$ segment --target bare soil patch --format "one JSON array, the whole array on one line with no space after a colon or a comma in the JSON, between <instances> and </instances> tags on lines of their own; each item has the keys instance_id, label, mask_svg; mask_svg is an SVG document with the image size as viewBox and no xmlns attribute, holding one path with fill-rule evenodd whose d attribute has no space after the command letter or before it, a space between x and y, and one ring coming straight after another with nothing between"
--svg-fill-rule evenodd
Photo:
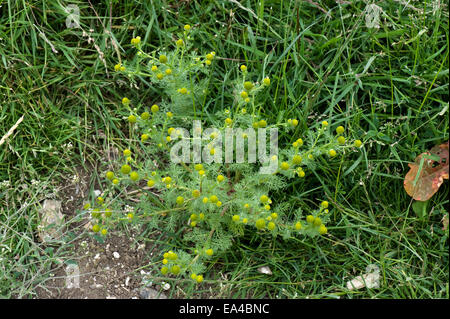
<instances>
[{"instance_id":1,"label":"bare soil patch","mask_svg":"<svg viewBox=\"0 0 450 319\"><path fill-rule=\"evenodd\" d=\"M61 201L62 211L67 223L68 221L66 232L71 232L75 239L69 243L67 257L60 260L61 265L55 265L49 278L43 283L36 287L36 298L57 298L65 299L69 298L84 299L108 298L119 299L139 298L144 285L143 280L151 273L146 269L154 249L136 239L139 231L134 229L129 233L111 231L102 243L98 242L86 229L86 225L89 221L85 219L81 220L76 220L76 212L82 207L88 195L89 189L90 172L82 169L78 169L76 176L62 185L58 193Z\"/></svg>"}]
</instances>

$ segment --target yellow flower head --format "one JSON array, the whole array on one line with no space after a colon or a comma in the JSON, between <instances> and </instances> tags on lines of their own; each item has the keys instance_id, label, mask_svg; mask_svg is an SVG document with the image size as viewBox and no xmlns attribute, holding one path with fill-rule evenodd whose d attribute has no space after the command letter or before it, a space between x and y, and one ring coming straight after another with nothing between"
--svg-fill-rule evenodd
<instances>
[{"instance_id":1,"label":"yellow flower head","mask_svg":"<svg viewBox=\"0 0 450 319\"><path fill-rule=\"evenodd\" d=\"M261 229L265 228L266 224L266 223L264 219L258 219L255 223L255 225L257 229Z\"/></svg>"},{"instance_id":2,"label":"yellow flower head","mask_svg":"<svg viewBox=\"0 0 450 319\"><path fill-rule=\"evenodd\" d=\"M141 38L142 37L138 36L136 37L131 40L131 44L136 46L141 42Z\"/></svg>"},{"instance_id":3,"label":"yellow flower head","mask_svg":"<svg viewBox=\"0 0 450 319\"><path fill-rule=\"evenodd\" d=\"M261 128L263 128L267 126L267 122L265 120L261 120L258 122L258 126Z\"/></svg>"},{"instance_id":4,"label":"yellow flower head","mask_svg":"<svg viewBox=\"0 0 450 319\"><path fill-rule=\"evenodd\" d=\"M319 234L323 235L327 233L327 227L326 229L325 225L321 224L323 225L320 225L319 230Z\"/></svg>"},{"instance_id":5,"label":"yellow flower head","mask_svg":"<svg viewBox=\"0 0 450 319\"><path fill-rule=\"evenodd\" d=\"M130 104L130 100L126 97L125 96L122 100L122 104L125 105L129 105Z\"/></svg>"},{"instance_id":6,"label":"yellow flower head","mask_svg":"<svg viewBox=\"0 0 450 319\"><path fill-rule=\"evenodd\" d=\"M213 249L208 249L205 251L208 256L212 256L214 252Z\"/></svg>"},{"instance_id":7,"label":"yellow flower head","mask_svg":"<svg viewBox=\"0 0 450 319\"><path fill-rule=\"evenodd\" d=\"M162 54L163 55L160 55L159 59L160 63L166 63L168 60L167 56Z\"/></svg>"},{"instance_id":8,"label":"yellow flower head","mask_svg":"<svg viewBox=\"0 0 450 319\"><path fill-rule=\"evenodd\" d=\"M342 145L345 144L346 140L344 136L339 136L337 139L338 143Z\"/></svg>"},{"instance_id":9,"label":"yellow flower head","mask_svg":"<svg viewBox=\"0 0 450 319\"><path fill-rule=\"evenodd\" d=\"M280 168L283 170L288 170L290 166L287 162L282 162Z\"/></svg>"},{"instance_id":10,"label":"yellow flower head","mask_svg":"<svg viewBox=\"0 0 450 319\"><path fill-rule=\"evenodd\" d=\"M155 113L159 111L159 106L155 104L153 106L152 104L151 110L154 114Z\"/></svg>"},{"instance_id":11,"label":"yellow flower head","mask_svg":"<svg viewBox=\"0 0 450 319\"><path fill-rule=\"evenodd\" d=\"M338 126L336 129L336 133L339 134L343 134L345 130L346 129L342 126Z\"/></svg>"},{"instance_id":12,"label":"yellow flower head","mask_svg":"<svg viewBox=\"0 0 450 319\"><path fill-rule=\"evenodd\" d=\"M249 81L245 81L247 82L244 82L244 89L248 91L250 91L254 86L255 85L251 82Z\"/></svg>"},{"instance_id":13,"label":"yellow flower head","mask_svg":"<svg viewBox=\"0 0 450 319\"><path fill-rule=\"evenodd\" d=\"M135 115L129 115L128 119L129 123L136 123L137 121L137 119Z\"/></svg>"},{"instance_id":14,"label":"yellow flower head","mask_svg":"<svg viewBox=\"0 0 450 319\"><path fill-rule=\"evenodd\" d=\"M110 180L112 180L114 177L114 173L112 171L108 171L106 174L106 178Z\"/></svg>"},{"instance_id":15,"label":"yellow flower head","mask_svg":"<svg viewBox=\"0 0 450 319\"><path fill-rule=\"evenodd\" d=\"M139 180L139 174L137 172L133 171L130 173L130 179L133 181L135 181Z\"/></svg>"},{"instance_id":16,"label":"yellow flower head","mask_svg":"<svg viewBox=\"0 0 450 319\"><path fill-rule=\"evenodd\" d=\"M267 203L269 200L268 196L267 195L263 195L260 197L260 201L263 203Z\"/></svg>"},{"instance_id":17,"label":"yellow flower head","mask_svg":"<svg viewBox=\"0 0 450 319\"><path fill-rule=\"evenodd\" d=\"M129 157L131 155L131 151L129 149L125 149L123 152L123 155L127 157Z\"/></svg>"},{"instance_id":18,"label":"yellow flower head","mask_svg":"<svg viewBox=\"0 0 450 319\"><path fill-rule=\"evenodd\" d=\"M179 195L176 199L176 203L179 205L182 205L184 202L184 198L180 196Z\"/></svg>"},{"instance_id":19,"label":"yellow flower head","mask_svg":"<svg viewBox=\"0 0 450 319\"><path fill-rule=\"evenodd\" d=\"M297 165L301 164L302 160L302 157L299 155L294 155L293 159L292 160L293 164Z\"/></svg>"}]
</instances>

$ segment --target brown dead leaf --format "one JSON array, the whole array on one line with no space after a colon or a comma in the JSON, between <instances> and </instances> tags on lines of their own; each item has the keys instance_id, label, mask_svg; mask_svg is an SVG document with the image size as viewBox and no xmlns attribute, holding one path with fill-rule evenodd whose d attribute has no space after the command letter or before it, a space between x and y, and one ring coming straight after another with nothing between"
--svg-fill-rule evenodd
<instances>
[{"instance_id":1,"label":"brown dead leaf","mask_svg":"<svg viewBox=\"0 0 450 319\"><path fill-rule=\"evenodd\" d=\"M431 198L436 193L443 182L443 180L449 178L449 141L440 145L434 146L429 152L425 152L421 154L415 159L415 163L407 164L410 166L410 170L405 177L404 183L404 187L407 193L416 200L421 201L425 201ZM420 162L424 155L434 155L440 157L439 161L433 161L435 160L425 158L422 169L416 183L414 184L418 171L419 173Z\"/></svg>"}]
</instances>

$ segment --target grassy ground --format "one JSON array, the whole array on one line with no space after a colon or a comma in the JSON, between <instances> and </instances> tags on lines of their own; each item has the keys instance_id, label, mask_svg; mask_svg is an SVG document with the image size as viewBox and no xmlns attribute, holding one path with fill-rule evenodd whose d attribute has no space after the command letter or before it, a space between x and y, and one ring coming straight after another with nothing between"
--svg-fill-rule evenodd
<instances>
[{"instance_id":1,"label":"grassy ground","mask_svg":"<svg viewBox=\"0 0 450 319\"><path fill-rule=\"evenodd\" d=\"M72 178L77 167L98 167L105 152L113 146L120 148L127 133L121 118L129 113L117 102L123 96L130 96L130 89L111 73L116 62L134 58L129 42L133 36L140 35L148 53L172 43L171 32L188 23L194 26L196 46L204 52L215 51L220 58L210 83L215 99L208 102L206 111L210 113L225 108L232 99L227 80L237 78L237 63L246 63L252 75L269 74L273 82L264 112L269 123L280 117L300 119L299 131L322 119L347 126L355 137L368 141L361 156L351 155L337 163L320 162L321 169L328 173L303 181L307 193L300 193L295 182L290 185L291 194L297 195L299 206L310 204L309 200L322 196L323 192L338 209L329 237L316 240L292 240L288 242L249 236L238 241L232 253L211 266L211 279L218 271L228 274L226 297L278 297L449 298L448 235L441 230L441 219L448 210L448 182L431 200L429 214L419 219L411 208L412 201L403 188L403 178L415 157L432 146L448 140L449 26L448 1L388 1L380 5L383 11L378 29L367 28L364 1L151 1L122 1L78 2L83 30L66 29L66 15L57 1L0 1L0 138L24 115L23 120L0 149L0 296L30 296L33 286L47 276L50 265L63 251L46 249L34 241L38 220L37 209L44 198L57 198L61 183ZM381 288L346 291L344 283L373 263L381 268ZM157 100L159 93L142 80L134 91L141 98ZM275 275L266 277L255 270L262 265L268 265ZM194 288L186 287L186 295L196 297ZM283 194L276 194L277 200L291 200ZM89 185L98 180L94 169ZM225 280L216 275L217 283Z\"/></svg>"}]
</instances>

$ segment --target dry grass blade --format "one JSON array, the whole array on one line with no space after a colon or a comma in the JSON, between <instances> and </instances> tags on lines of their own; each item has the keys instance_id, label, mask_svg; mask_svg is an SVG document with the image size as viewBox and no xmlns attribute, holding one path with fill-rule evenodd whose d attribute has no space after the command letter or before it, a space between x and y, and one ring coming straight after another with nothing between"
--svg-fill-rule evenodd
<instances>
[{"instance_id":1,"label":"dry grass blade","mask_svg":"<svg viewBox=\"0 0 450 319\"><path fill-rule=\"evenodd\" d=\"M19 119L10 129L2 138L0 141L0 146L9 138L20 124L23 120L24 119L24 115L22 115Z\"/></svg>"}]
</instances>

